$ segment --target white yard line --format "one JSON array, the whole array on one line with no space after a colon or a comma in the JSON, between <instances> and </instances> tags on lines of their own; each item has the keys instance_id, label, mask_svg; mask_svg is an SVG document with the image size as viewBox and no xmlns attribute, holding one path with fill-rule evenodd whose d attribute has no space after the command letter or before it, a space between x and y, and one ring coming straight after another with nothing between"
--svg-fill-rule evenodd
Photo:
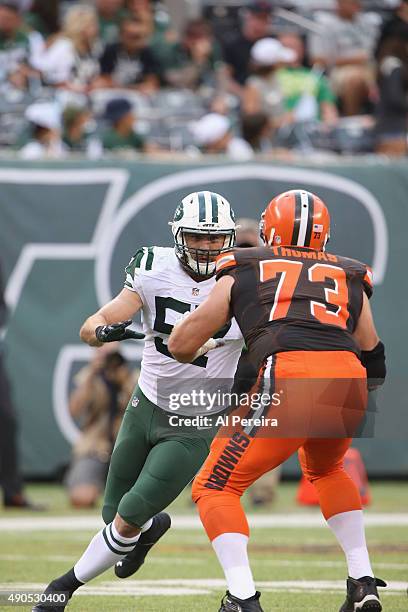
<instances>
[{"instance_id":1,"label":"white yard line","mask_svg":"<svg viewBox=\"0 0 408 612\"><path fill-rule=\"evenodd\" d=\"M320 561L307 559L303 560L291 559L262 559L254 557L251 561L252 565L272 566L281 567L306 567L329 568L344 568L344 561ZM75 562L78 558L74 555L36 555L0 554L0 561L22 562L43 560L44 561L67 562ZM149 565L185 565L186 561L185 557L170 556L159 556L149 557ZM387 563L375 562L375 568L379 569L400 570L408 573L408 564L400 563ZM206 565L208 559L188 558L188 565Z\"/></svg>"},{"instance_id":2,"label":"white yard line","mask_svg":"<svg viewBox=\"0 0 408 612\"><path fill-rule=\"evenodd\" d=\"M41 516L0 518L0 532L9 531L48 531L52 530L61 531L95 531L104 525L99 514L94 516ZM318 528L327 527L326 523L321 515L317 513L306 513L302 514L266 514L248 515L249 525L254 528ZM385 527L408 526L408 513L365 513L365 520L366 527ZM177 515L172 517L172 528L183 530L202 530L202 526L197 515Z\"/></svg>"},{"instance_id":3,"label":"white yard line","mask_svg":"<svg viewBox=\"0 0 408 612\"><path fill-rule=\"evenodd\" d=\"M166 596L202 594L207 595L225 590L225 582L221 579L167 579L165 580L147 580L119 582L103 582L98 585L82 587L78 593L79 595L114 596L154 596L159 595ZM291 580L289 581L265 581L256 583L263 591L274 592L342 592L346 589L344 580L334 581L327 580L311 581L301 581ZM36 583L8 583L0 584L0 591L40 591L47 585ZM390 594L400 595L406 592L407 582L391 581L384 591Z\"/></svg>"}]
</instances>

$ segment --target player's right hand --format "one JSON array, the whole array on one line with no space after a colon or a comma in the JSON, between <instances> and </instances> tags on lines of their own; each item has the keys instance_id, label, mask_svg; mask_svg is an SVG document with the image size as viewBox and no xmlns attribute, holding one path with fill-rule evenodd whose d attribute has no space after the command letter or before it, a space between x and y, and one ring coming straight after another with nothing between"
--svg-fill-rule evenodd
<instances>
[{"instance_id":1,"label":"player's right hand","mask_svg":"<svg viewBox=\"0 0 408 612\"><path fill-rule=\"evenodd\" d=\"M130 330L125 328L129 327L132 323L132 320L127 320L127 321L115 323L108 325L98 326L95 330L95 335L98 340L103 343L111 342L120 341L128 339L142 339L146 336L141 333Z\"/></svg>"},{"instance_id":2,"label":"player's right hand","mask_svg":"<svg viewBox=\"0 0 408 612\"><path fill-rule=\"evenodd\" d=\"M192 361L194 361L199 357L206 354L208 352L217 348L221 347L225 345L225 340L221 339L217 339L211 338L206 342L198 349L193 358Z\"/></svg>"}]
</instances>

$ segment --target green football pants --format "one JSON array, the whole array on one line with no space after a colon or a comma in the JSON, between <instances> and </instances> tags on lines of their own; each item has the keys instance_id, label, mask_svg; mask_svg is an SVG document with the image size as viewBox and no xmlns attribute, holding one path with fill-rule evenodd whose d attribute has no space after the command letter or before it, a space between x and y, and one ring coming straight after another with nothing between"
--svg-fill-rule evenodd
<instances>
[{"instance_id":1,"label":"green football pants","mask_svg":"<svg viewBox=\"0 0 408 612\"><path fill-rule=\"evenodd\" d=\"M128 523L140 527L156 514L166 508L181 492L194 477L208 455L211 442L216 432L215 428L199 430L192 427L169 425L169 415L147 399L137 386L126 410L111 458L107 479L102 516L106 524L112 522L117 512Z\"/></svg>"}]
</instances>

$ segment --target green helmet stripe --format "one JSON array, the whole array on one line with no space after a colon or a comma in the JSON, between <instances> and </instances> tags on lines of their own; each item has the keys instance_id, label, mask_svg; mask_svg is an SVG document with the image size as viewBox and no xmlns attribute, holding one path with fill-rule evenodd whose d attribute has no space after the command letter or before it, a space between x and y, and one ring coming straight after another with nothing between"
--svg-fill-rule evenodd
<instances>
[{"instance_id":1,"label":"green helmet stripe","mask_svg":"<svg viewBox=\"0 0 408 612\"><path fill-rule=\"evenodd\" d=\"M214 223L218 223L218 199L216 194L215 193L211 193L211 197L212 215L212 222Z\"/></svg>"},{"instance_id":2,"label":"green helmet stripe","mask_svg":"<svg viewBox=\"0 0 408 612\"><path fill-rule=\"evenodd\" d=\"M205 222L206 220L206 214L205 197L203 192L198 192L198 196L199 214L199 222Z\"/></svg>"}]
</instances>

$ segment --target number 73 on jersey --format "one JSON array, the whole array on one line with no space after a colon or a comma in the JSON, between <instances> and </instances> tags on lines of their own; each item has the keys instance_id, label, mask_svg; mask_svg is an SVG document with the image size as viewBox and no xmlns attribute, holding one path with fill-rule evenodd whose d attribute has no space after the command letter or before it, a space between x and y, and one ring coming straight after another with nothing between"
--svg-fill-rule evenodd
<instances>
[{"instance_id":1,"label":"number 73 on jersey","mask_svg":"<svg viewBox=\"0 0 408 612\"><path fill-rule=\"evenodd\" d=\"M348 301L348 290L346 272L338 266L320 263L316 263L308 269L308 281L312 283L324 283L329 279L333 281L334 288L324 287L325 303L310 299L309 302L311 314L320 322L324 324L336 325L346 330L349 315L347 307ZM273 280L280 276L269 318L272 321L286 317L298 284L304 266L302 262L291 261L286 259L260 260L260 283ZM331 305L335 308L329 310L327 305Z\"/></svg>"}]
</instances>

